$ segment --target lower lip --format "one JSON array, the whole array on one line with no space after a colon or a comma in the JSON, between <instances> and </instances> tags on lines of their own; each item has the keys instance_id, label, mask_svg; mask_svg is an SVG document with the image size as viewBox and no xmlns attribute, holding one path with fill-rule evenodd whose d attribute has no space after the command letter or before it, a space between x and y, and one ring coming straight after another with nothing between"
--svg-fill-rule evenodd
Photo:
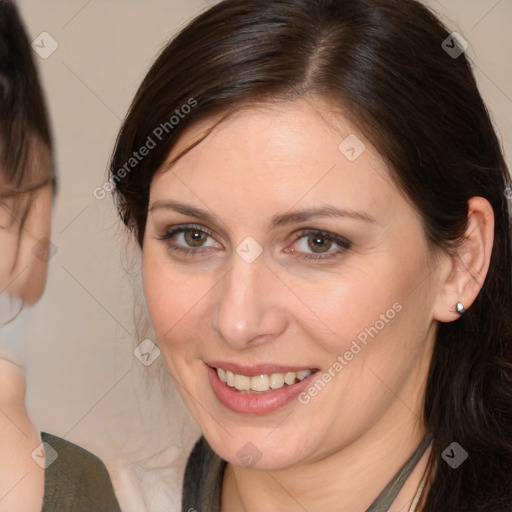
<instances>
[{"instance_id":1,"label":"lower lip","mask_svg":"<svg viewBox=\"0 0 512 512\"><path fill-rule=\"evenodd\" d=\"M297 398L302 391L311 384L312 380L316 375L316 372L298 383L275 390L270 390L265 393L252 394L237 391L221 381L217 373L216 369L207 366L209 380L212 388L219 401L227 408L237 413L248 414L263 414L272 412L288 405Z\"/></svg>"}]
</instances>

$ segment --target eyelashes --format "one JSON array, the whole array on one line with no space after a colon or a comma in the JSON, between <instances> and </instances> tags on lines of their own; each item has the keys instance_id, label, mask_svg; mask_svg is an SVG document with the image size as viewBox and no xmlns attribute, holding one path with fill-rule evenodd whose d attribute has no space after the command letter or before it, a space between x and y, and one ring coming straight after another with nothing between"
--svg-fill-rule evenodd
<instances>
[{"instance_id":1,"label":"eyelashes","mask_svg":"<svg viewBox=\"0 0 512 512\"><path fill-rule=\"evenodd\" d=\"M321 230L309 229L300 231L294 234L295 244L300 248L286 248L284 251L288 253L295 253L295 255L309 259L327 259L344 253L351 248L351 242L341 236ZM306 252L310 250L313 252Z\"/></svg>"},{"instance_id":2,"label":"eyelashes","mask_svg":"<svg viewBox=\"0 0 512 512\"><path fill-rule=\"evenodd\" d=\"M167 231L157 239L166 242L169 250L174 251L178 251L184 254L195 254L200 255L212 250L212 246L215 249L222 248L221 244L206 244L209 238L214 241L213 233L205 228L197 225L182 225Z\"/></svg>"},{"instance_id":3,"label":"eyelashes","mask_svg":"<svg viewBox=\"0 0 512 512\"><path fill-rule=\"evenodd\" d=\"M303 229L292 234L293 241L284 248L283 252L292 256L309 260L323 260L338 257L342 255L351 248L351 242L343 237L320 229ZM203 226L192 224L186 224L169 229L157 239L166 243L167 247L170 252L192 257L203 256L223 249L222 245L216 241L213 233Z\"/></svg>"}]
</instances>

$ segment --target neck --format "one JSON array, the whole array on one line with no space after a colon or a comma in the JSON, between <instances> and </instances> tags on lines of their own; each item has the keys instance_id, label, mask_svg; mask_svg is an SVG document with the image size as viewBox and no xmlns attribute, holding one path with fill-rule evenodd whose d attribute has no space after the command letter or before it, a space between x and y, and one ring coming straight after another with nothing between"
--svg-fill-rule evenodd
<instances>
[{"instance_id":1,"label":"neck","mask_svg":"<svg viewBox=\"0 0 512 512\"><path fill-rule=\"evenodd\" d=\"M30 421L25 404L26 379L23 368L17 364L4 358L0 358L0 505L2 512L12 512L22 510L33 512L40 511L44 489L44 472L32 457L32 453L41 442L40 435Z\"/></svg>"},{"instance_id":2,"label":"neck","mask_svg":"<svg viewBox=\"0 0 512 512\"><path fill-rule=\"evenodd\" d=\"M18 364L4 357L0 357L0 408L3 409L4 407L13 408L25 408L26 379L24 369Z\"/></svg>"},{"instance_id":3,"label":"neck","mask_svg":"<svg viewBox=\"0 0 512 512\"><path fill-rule=\"evenodd\" d=\"M396 409L380 424L341 450L322 459L285 470L273 472L255 471L229 465L225 474L223 488L223 512L245 511L250 512L264 511L269 512L284 510L310 511L341 510L345 512L361 512L366 510L421 443L425 432L416 416L410 414L408 423L397 422L396 418L404 415ZM416 466L388 512L404 512L409 509L426 469L430 453L430 447Z\"/></svg>"}]
</instances>

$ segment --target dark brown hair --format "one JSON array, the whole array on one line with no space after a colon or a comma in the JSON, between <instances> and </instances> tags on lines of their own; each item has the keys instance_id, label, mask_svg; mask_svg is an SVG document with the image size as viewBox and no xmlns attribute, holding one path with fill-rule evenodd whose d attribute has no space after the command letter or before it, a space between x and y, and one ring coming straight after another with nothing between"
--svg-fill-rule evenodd
<instances>
[{"instance_id":1,"label":"dark brown hair","mask_svg":"<svg viewBox=\"0 0 512 512\"><path fill-rule=\"evenodd\" d=\"M190 125L205 117L255 102L287 100L311 93L342 109L388 162L392 177L422 216L426 236L434 248L450 250L462 240L467 226L468 200L478 195L490 201L495 213L495 239L489 272L478 297L467 313L456 322L440 324L427 384L424 408L425 427L434 434L432 457L433 467L430 489L423 508L425 512L494 512L512 510L512 259L511 224L506 192L511 182L492 123L480 95L469 62L464 54L454 58L441 45L451 34L427 8L413 0L225 0L198 17L165 48L148 73L138 91L118 137L111 164L111 175L120 215L142 246L147 214L150 182L180 135ZM120 170L156 129L171 118L191 97L198 104L164 135L161 141L131 171L120 174ZM441 459L441 453L455 440L470 454L468 460L455 470Z\"/></svg>"},{"instance_id":2,"label":"dark brown hair","mask_svg":"<svg viewBox=\"0 0 512 512\"><path fill-rule=\"evenodd\" d=\"M42 90L34 60L34 53L31 47L22 20L14 3L9 0L0 0L0 165L1 181L0 198L10 197L35 190L51 182L54 188L56 180L53 165L42 177L40 170L34 172L34 163L37 159L38 144L42 144L49 153L52 160L53 147L47 112Z\"/></svg>"}]
</instances>

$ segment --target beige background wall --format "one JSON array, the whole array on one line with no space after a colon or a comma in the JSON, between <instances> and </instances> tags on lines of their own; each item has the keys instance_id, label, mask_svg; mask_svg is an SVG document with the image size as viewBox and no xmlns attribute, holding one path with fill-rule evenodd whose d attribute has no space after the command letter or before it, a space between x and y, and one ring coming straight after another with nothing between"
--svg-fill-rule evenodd
<instances>
[{"instance_id":1,"label":"beige background wall","mask_svg":"<svg viewBox=\"0 0 512 512\"><path fill-rule=\"evenodd\" d=\"M164 472L147 473L140 467L119 473L120 463L111 456L117 449L132 450L133 459L140 453L137 449L154 441L155 435L149 434L153 419L161 414L155 389L144 390L144 368L132 355L135 334L132 310L132 286L121 264L122 236L110 197L98 201L92 191L105 182L105 170L118 128L137 86L155 55L167 39L192 16L209 5L202 0L18 0L32 38L46 31L58 42L58 49L47 59L36 57L47 93L55 133L60 190L55 209L52 239L58 251L53 257L45 296L30 318L26 333L26 357L29 381L28 402L33 419L38 427L82 444L99 453L116 473L116 484L126 492L129 488L133 497L123 499L126 510L170 510L162 504L167 498L155 489L165 487L163 482L169 475ZM470 43L469 53L476 64L478 80L500 132L510 161L512 154L512 33L512 2L508 0L442 0L426 2L447 18L450 27L464 35ZM138 498L137 479L143 479L143 488L153 488L144 505ZM156 436L169 436L169 445L173 433L162 428Z\"/></svg>"}]
</instances>

